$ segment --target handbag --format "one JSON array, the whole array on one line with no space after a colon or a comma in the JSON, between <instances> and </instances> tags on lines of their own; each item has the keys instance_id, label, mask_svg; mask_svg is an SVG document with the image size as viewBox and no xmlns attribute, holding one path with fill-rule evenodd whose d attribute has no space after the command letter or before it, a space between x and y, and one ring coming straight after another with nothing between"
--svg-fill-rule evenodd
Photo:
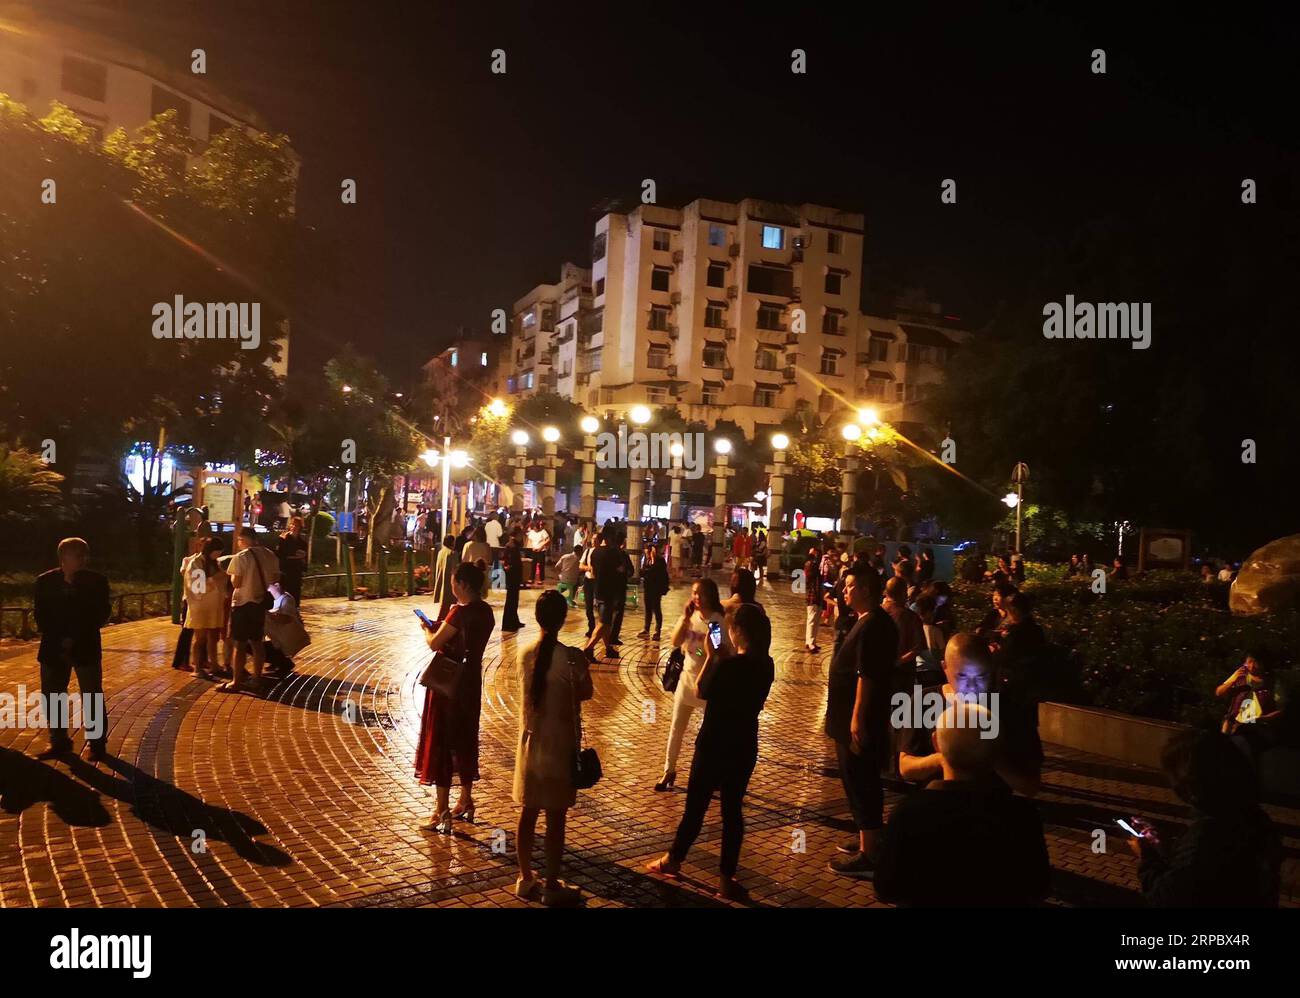
<instances>
[{"instance_id":1,"label":"handbag","mask_svg":"<svg viewBox=\"0 0 1300 998\"><path fill-rule=\"evenodd\" d=\"M260 559L257 556L255 549L249 547L250 556L254 562L261 586L262 590L262 597L260 601L260 605L264 611L269 612L272 608L274 604L274 599L268 591L264 573L261 567Z\"/></svg>"},{"instance_id":2,"label":"handbag","mask_svg":"<svg viewBox=\"0 0 1300 998\"><path fill-rule=\"evenodd\" d=\"M576 686L572 684L575 728L575 745L576 749L573 773L573 784L576 789L590 789L603 777L603 771L598 754L594 748L582 748L583 737L582 733L580 705L577 696Z\"/></svg>"},{"instance_id":3,"label":"handbag","mask_svg":"<svg viewBox=\"0 0 1300 998\"><path fill-rule=\"evenodd\" d=\"M435 653L432 659L419 678L420 684L439 693L448 698L453 696L464 668L463 659L457 659L440 651Z\"/></svg>"},{"instance_id":4,"label":"handbag","mask_svg":"<svg viewBox=\"0 0 1300 998\"><path fill-rule=\"evenodd\" d=\"M662 674L661 680L663 688L666 692L675 692L684 669L685 655L681 648L674 648L669 655Z\"/></svg>"}]
</instances>

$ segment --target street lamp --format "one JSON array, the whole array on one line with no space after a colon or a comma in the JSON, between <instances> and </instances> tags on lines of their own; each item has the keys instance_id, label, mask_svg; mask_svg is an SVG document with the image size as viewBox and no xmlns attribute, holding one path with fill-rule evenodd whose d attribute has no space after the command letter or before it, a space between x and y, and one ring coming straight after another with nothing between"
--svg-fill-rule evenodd
<instances>
[{"instance_id":1,"label":"street lamp","mask_svg":"<svg viewBox=\"0 0 1300 998\"><path fill-rule=\"evenodd\" d=\"M627 528L627 549L636 564L636 554L641 551L641 524L645 491L645 480L637 473L646 469L631 467L629 474L629 486ZM649 422L652 416L651 410L646 405L635 405L629 411L628 415L633 424L640 427Z\"/></svg>"},{"instance_id":2,"label":"street lamp","mask_svg":"<svg viewBox=\"0 0 1300 998\"><path fill-rule=\"evenodd\" d=\"M1013 470L1012 477L1012 482L1016 487L1015 499L1016 523L1016 542L1015 549L1017 554L1021 554L1021 524L1023 500L1023 491L1024 483L1029 479L1029 468L1024 462L1018 462ZM1010 492L1007 498L1011 498Z\"/></svg>"},{"instance_id":3,"label":"street lamp","mask_svg":"<svg viewBox=\"0 0 1300 998\"><path fill-rule=\"evenodd\" d=\"M769 577L779 577L784 544L784 531L782 525L785 514L783 506L784 500L784 479L786 471L786 452L790 445L789 436L779 432L772 435L770 441L773 448L773 462L765 468L770 477L768 496L769 505L768 516L768 558L767 573Z\"/></svg>"},{"instance_id":4,"label":"street lamp","mask_svg":"<svg viewBox=\"0 0 1300 998\"><path fill-rule=\"evenodd\" d=\"M725 527L727 518L726 481L736 471L728 466L728 456L732 450L732 443L727 438L719 438L713 443L717 462L712 470L715 477L715 500L713 534L710 562L710 567L715 570L721 569L724 556Z\"/></svg>"},{"instance_id":5,"label":"street lamp","mask_svg":"<svg viewBox=\"0 0 1300 998\"><path fill-rule=\"evenodd\" d=\"M511 440L517 450L511 462L514 468L514 495L512 503L512 511L521 512L524 505L523 500L524 496L525 474L527 466L527 446L529 442L529 435L524 429L517 429L511 433Z\"/></svg>"},{"instance_id":6,"label":"street lamp","mask_svg":"<svg viewBox=\"0 0 1300 998\"><path fill-rule=\"evenodd\" d=\"M580 428L584 434L582 451L576 456L582 462L582 476L580 496L580 517L585 521L594 521L596 508L595 493L595 456L596 442L595 435L599 430L601 425L600 420L593 416L587 415L580 420Z\"/></svg>"},{"instance_id":7,"label":"street lamp","mask_svg":"<svg viewBox=\"0 0 1300 998\"><path fill-rule=\"evenodd\" d=\"M508 407L501 398L494 398L487 407L487 410L490 415L500 418L505 416L509 411Z\"/></svg>"},{"instance_id":8,"label":"street lamp","mask_svg":"<svg viewBox=\"0 0 1300 998\"><path fill-rule=\"evenodd\" d=\"M867 426L877 426L880 422L878 412L874 407L867 407L857 411L858 423Z\"/></svg>"},{"instance_id":9,"label":"street lamp","mask_svg":"<svg viewBox=\"0 0 1300 998\"><path fill-rule=\"evenodd\" d=\"M842 494L840 524L840 538L847 544L851 546L855 530L857 476L859 470L856 445L863 435L863 428L857 423L850 422L842 428L841 434L845 442L845 450L842 467L841 488ZM864 409L857 414L865 422L870 423L877 418L874 410Z\"/></svg>"},{"instance_id":10,"label":"street lamp","mask_svg":"<svg viewBox=\"0 0 1300 998\"><path fill-rule=\"evenodd\" d=\"M672 460L668 472L670 479L670 496L669 519L672 523L682 520L681 499L681 480L684 474L682 465L682 461L685 451L683 444L679 441L675 441L670 444L669 452Z\"/></svg>"},{"instance_id":11,"label":"street lamp","mask_svg":"<svg viewBox=\"0 0 1300 998\"><path fill-rule=\"evenodd\" d=\"M549 518L553 517L555 510L556 469L559 463L557 455L557 443L560 438L560 431L555 426L548 426L542 429L542 436L545 443L545 451L543 461L543 491L542 506L543 514Z\"/></svg>"}]
</instances>

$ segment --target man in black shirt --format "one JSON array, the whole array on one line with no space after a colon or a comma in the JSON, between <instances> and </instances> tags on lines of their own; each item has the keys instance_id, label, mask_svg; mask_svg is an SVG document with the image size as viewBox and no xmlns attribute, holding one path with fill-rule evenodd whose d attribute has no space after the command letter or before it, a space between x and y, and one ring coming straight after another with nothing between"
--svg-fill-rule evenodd
<instances>
[{"instance_id":1,"label":"man in black shirt","mask_svg":"<svg viewBox=\"0 0 1300 998\"><path fill-rule=\"evenodd\" d=\"M937 721L936 738L942 762L942 779L931 782L924 791L905 797L894 810L882 838L874 886L880 898L903 906L1022 906L1040 903L1050 887L1050 865L1041 822L1033 803L1017 797L992 778L997 740L984 737L993 725L984 706L960 701L949 706Z\"/></svg>"},{"instance_id":2,"label":"man in black shirt","mask_svg":"<svg viewBox=\"0 0 1300 998\"><path fill-rule=\"evenodd\" d=\"M875 572L852 567L844 577L844 601L857 617L833 659L829 672L825 732L834 741L840 775L858 834L857 851L831 860L830 867L835 873L868 879L873 875L873 859L883 818L884 795L879 771L889 752L888 722L893 669L898 647L898 628L881 607L881 580Z\"/></svg>"},{"instance_id":3,"label":"man in black shirt","mask_svg":"<svg viewBox=\"0 0 1300 998\"><path fill-rule=\"evenodd\" d=\"M593 650L598 643L605 643L605 657L616 659L620 656L612 643L616 636L616 628L620 611L626 598L626 589L631 573L631 565L627 555L621 548L618 526L611 522L602 529L600 546L592 555L590 561L594 578L595 608L598 625L582 649L591 663L598 661Z\"/></svg>"},{"instance_id":4,"label":"man in black shirt","mask_svg":"<svg viewBox=\"0 0 1300 998\"><path fill-rule=\"evenodd\" d=\"M277 552L280 563L282 588L294 598L296 604L301 604L302 583L307 565L308 543L303 534L304 522L302 517L295 516L290 519L286 532L281 535Z\"/></svg>"},{"instance_id":5,"label":"man in black shirt","mask_svg":"<svg viewBox=\"0 0 1300 998\"><path fill-rule=\"evenodd\" d=\"M105 759L108 721L103 698L101 628L107 624L111 614L110 588L106 577L86 569L90 548L82 538L64 538L58 545L59 568L42 573L35 582L34 607L41 638L38 654L44 716L49 728L50 748L38 756L49 759L69 752L72 745L66 726L68 718L62 701L66 698L71 675L75 670L82 699L83 719L92 760ZM91 697L99 698L95 706L88 702Z\"/></svg>"},{"instance_id":6,"label":"man in black shirt","mask_svg":"<svg viewBox=\"0 0 1300 998\"><path fill-rule=\"evenodd\" d=\"M647 867L653 872L674 876L698 835L715 791L720 791L723 828L720 867L720 895L729 900L741 900L747 894L735 879L744 829L742 805L747 786L756 764L758 752L758 720L774 679L774 664L769 652L772 626L757 604L742 604L728 622L728 635L738 654L723 658L710 641L706 659L697 681L698 695L705 703L705 716L695 743L685 810L669 853Z\"/></svg>"}]
</instances>

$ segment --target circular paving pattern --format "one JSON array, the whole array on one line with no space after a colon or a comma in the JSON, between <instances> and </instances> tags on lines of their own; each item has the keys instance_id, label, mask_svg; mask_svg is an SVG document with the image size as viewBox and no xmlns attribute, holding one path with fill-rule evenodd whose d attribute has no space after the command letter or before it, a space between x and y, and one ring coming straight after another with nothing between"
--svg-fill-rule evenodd
<instances>
[{"instance_id":1,"label":"circular paving pattern","mask_svg":"<svg viewBox=\"0 0 1300 998\"><path fill-rule=\"evenodd\" d=\"M108 761L95 766L83 758L41 763L32 757L46 745L41 730L0 728L0 906L320 906L525 905L513 896L515 806L509 801L519 708L515 653L537 637L531 615L536 590L522 593L521 618L530 624L517 638L494 633L485 658L477 823L458 823L453 837L426 835L415 826L431 812L432 793L414 783L412 763L423 698L416 679L428 656L411 608L430 605L423 597L363 601L311 600L304 610L314 643L297 657L298 672L261 696L220 694L209 683L169 668L177 628L158 619L113 626L104 632L105 679L111 722ZM678 882L644 874L644 863L666 849L681 813L685 792L655 794L671 713L671 697L658 686L657 664L668 648L636 638L641 615L628 608L621 661L594 669L595 698L584 707L587 740L599 750L606 776L594 789L582 792L568 822L566 876L586 891L589 905L721 905L714 896L720 828L716 804ZM829 746L821 732L828 654L802 652L803 604L785 589L765 589L760 595L774 621L777 678L760 722L760 759L748 792L740 877L759 906L878 906L870 883L834 876L825 865L851 829ZM1057 903L1136 903L1134 862L1126 855L1094 855L1091 830L1115 812L1177 820L1184 812L1155 775L1050 746L1040 805L1047 828ZM0 655L0 691L13 694L38 682L33 644ZM665 599L665 634L680 613L689 588L678 584ZM587 626L579 608L566 622L565 639L578 644ZM695 712L679 766L683 784L701 711ZM1293 835L1300 814L1274 810ZM1295 903L1295 859L1289 859L1285 878ZM499 621L502 596L495 592L491 601Z\"/></svg>"}]
</instances>

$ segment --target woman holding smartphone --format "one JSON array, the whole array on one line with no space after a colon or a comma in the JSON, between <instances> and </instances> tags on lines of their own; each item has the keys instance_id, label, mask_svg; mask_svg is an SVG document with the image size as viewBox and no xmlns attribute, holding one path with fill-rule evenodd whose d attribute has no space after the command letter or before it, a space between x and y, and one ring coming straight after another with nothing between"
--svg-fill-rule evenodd
<instances>
[{"instance_id":1,"label":"woman holding smartphone","mask_svg":"<svg viewBox=\"0 0 1300 998\"><path fill-rule=\"evenodd\" d=\"M695 582L692 587L692 597L684 609L671 637L672 646L681 649L686 659L674 694L673 711L662 778L653 786L656 792L665 792L675 785L676 765L685 733L694 709L702 704L696 685L706 657L706 643L710 642L724 655L735 654L726 633L724 611L716 582L706 578Z\"/></svg>"},{"instance_id":2,"label":"woman holding smartphone","mask_svg":"<svg viewBox=\"0 0 1300 998\"><path fill-rule=\"evenodd\" d=\"M450 834L454 817L474 821L473 782L479 778L478 761L483 652L495 625L494 613L482 597L484 571L475 563L462 563L454 572L451 583L456 602L445 619L433 629L422 624L429 649L463 662L450 695L427 686L415 761L416 776L421 784L436 787L436 805L433 817L419 826L423 830ZM454 808L449 807L450 786L458 776L462 790Z\"/></svg>"}]
</instances>

